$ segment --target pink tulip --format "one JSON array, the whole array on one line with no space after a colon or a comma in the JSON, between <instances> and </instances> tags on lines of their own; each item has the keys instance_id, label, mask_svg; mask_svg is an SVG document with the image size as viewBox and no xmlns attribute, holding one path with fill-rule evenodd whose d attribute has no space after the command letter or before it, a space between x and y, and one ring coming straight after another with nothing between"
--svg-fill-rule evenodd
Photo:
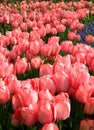
<instances>
[{"instance_id":1,"label":"pink tulip","mask_svg":"<svg viewBox=\"0 0 94 130\"><path fill-rule=\"evenodd\" d=\"M53 73L56 74L54 73L59 72L63 71L68 74L70 70L71 66L71 56L69 55L61 57L56 57L55 59L55 63L53 65Z\"/></svg>"},{"instance_id":2,"label":"pink tulip","mask_svg":"<svg viewBox=\"0 0 94 130\"><path fill-rule=\"evenodd\" d=\"M0 104L4 104L8 102L10 98L10 93L8 87L7 87L2 79L0 79Z\"/></svg>"},{"instance_id":3,"label":"pink tulip","mask_svg":"<svg viewBox=\"0 0 94 130\"><path fill-rule=\"evenodd\" d=\"M21 55L20 48L19 50L19 45L15 45L15 47L14 45L12 49L9 53L8 56L10 60L14 60L19 56Z\"/></svg>"},{"instance_id":4,"label":"pink tulip","mask_svg":"<svg viewBox=\"0 0 94 130\"><path fill-rule=\"evenodd\" d=\"M56 91L59 92L68 92L69 87L70 83L70 76L69 78L68 74L66 74L63 70L62 72L58 72L54 74L52 78L56 87Z\"/></svg>"},{"instance_id":5,"label":"pink tulip","mask_svg":"<svg viewBox=\"0 0 94 130\"><path fill-rule=\"evenodd\" d=\"M74 47L72 41L62 41L61 44L61 48L62 52L68 52L72 53ZM71 50L71 51L70 52L70 50Z\"/></svg>"},{"instance_id":6,"label":"pink tulip","mask_svg":"<svg viewBox=\"0 0 94 130\"><path fill-rule=\"evenodd\" d=\"M18 58L15 63L14 66L16 75L17 74L22 74L26 71L27 67L27 63L26 58L20 58L22 59Z\"/></svg>"},{"instance_id":7,"label":"pink tulip","mask_svg":"<svg viewBox=\"0 0 94 130\"><path fill-rule=\"evenodd\" d=\"M89 97L90 99L91 96L93 91L91 86L87 83L84 83L80 84L80 86L76 89L75 94L75 98L81 103L86 103Z\"/></svg>"},{"instance_id":8,"label":"pink tulip","mask_svg":"<svg viewBox=\"0 0 94 130\"><path fill-rule=\"evenodd\" d=\"M28 107L33 103L37 103L38 101L38 94L35 90L28 88L21 88L17 93L16 91L15 95L13 95L12 100L12 105L14 112L17 108L22 107Z\"/></svg>"},{"instance_id":9,"label":"pink tulip","mask_svg":"<svg viewBox=\"0 0 94 130\"><path fill-rule=\"evenodd\" d=\"M40 36L38 32L36 31L31 31L30 34L30 41L33 41L38 40L36 41L40 40Z\"/></svg>"},{"instance_id":10,"label":"pink tulip","mask_svg":"<svg viewBox=\"0 0 94 130\"><path fill-rule=\"evenodd\" d=\"M32 86L35 91L39 92L39 78L32 78L30 81L30 82Z\"/></svg>"},{"instance_id":11,"label":"pink tulip","mask_svg":"<svg viewBox=\"0 0 94 130\"><path fill-rule=\"evenodd\" d=\"M47 63L48 64L42 64L40 67L40 68L39 72L40 76L48 75L52 75L53 73L53 66L51 64Z\"/></svg>"},{"instance_id":12,"label":"pink tulip","mask_svg":"<svg viewBox=\"0 0 94 130\"><path fill-rule=\"evenodd\" d=\"M45 124L50 123L56 120L55 106L53 103L47 100L42 100L38 102L38 119L40 123L44 125Z\"/></svg>"},{"instance_id":13,"label":"pink tulip","mask_svg":"<svg viewBox=\"0 0 94 130\"><path fill-rule=\"evenodd\" d=\"M43 130L59 130L59 129L57 125L53 123L48 123L50 124L46 124L40 129Z\"/></svg>"},{"instance_id":14,"label":"pink tulip","mask_svg":"<svg viewBox=\"0 0 94 130\"><path fill-rule=\"evenodd\" d=\"M59 94L55 97L55 101L56 113L56 118L59 120L63 120L67 119L70 115L70 108L71 110L70 106L70 102L69 97L67 93L63 93L63 92Z\"/></svg>"},{"instance_id":15,"label":"pink tulip","mask_svg":"<svg viewBox=\"0 0 94 130\"><path fill-rule=\"evenodd\" d=\"M84 107L84 111L85 113L90 115L94 114L94 97L90 97L86 102Z\"/></svg>"},{"instance_id":16,"label":"pink tulip","mask_svg":"<svg viewBox=\"0 0 94 130\"><path fill-rule=\"evenodd\" d=\"M12 124L15 125L16 123L16 126L19 121L23 123L24 124L29 127L29 126L33 126L38 120L38 113L37 108L37 104L34 104L29 107L22 107L18 108L12 116Z\"/></svg>"},{"instance_id":17,"label":"pink tulip","mask_svg":"<svg viewBox=\"0 0 94 130\"><path fill-rule=\"evenodd\" d=\"M20 89L21 85L21 83L14 74L12 74L10 75L4 79L5 83L7 86L11 94L13 94Z\"/></svg>"},{"instance_id":18,"label":"pink tulip","mask_svg":"<svg viewBox=\"0 0 94 130\"><path fill-rule=\"evenodd\" d=\"M34 56L31 60L31 66L35 69L39 69L42 64L42 59L38 56Z\"/></svg>"},{"instance_id":19,"label":"pink tulip","mask_svg":"<svg viewBox=\"0 0 94 130\"><path fill-rule=\"evenodd\" d=\"M68 39L70 40L74 40L76 35L74 32L68 32Z\"/></svg>"},{"instance_id":20,"label":"pink tulip","mask_svg":"<svg viewBox=\"0 0 94 130\"><path fill-rule=\"evenodd\" d=\"M48 89L44 90L40 90L38 93L38 96L39 100L53 100L54 98L54 97Z\"/></svg>"},{"instance_id":21,"label":"pink tulip","mask_svg":"<svg viewBox=\"0 0 94 130\"><path fill-rule=\"evenodd\" d=\"M46 75L39 78L39 86L40 90L44 90L48 89L51 93L51 94L55 94L56 90L56 86L53 80L52 81L52 77L50 75Z\"/></svg>"},{"instance_id":22,"label":"pink tulip","mask_svg":"<svg viewBox=\"0 0 94 130\"><path fill-rule=\"evenodd\" d=\"M41 54L45 57L50 57L52 52L52 47L50 45L46 44L42 46L41 47Z\"/></svg>"},{"instance_id":23,"label":"pink tulip","mask_svg":"<svg viewBox=\"0 0 94 130\"><path fill-rule=\"evenodd\" d=\"M40 41L34 40L36 41L31 41L29 44L29 48L28 46L29 52L33 55L35 55L39 53L40 51L41 46Z\"/></svg>"},{"instance_id":24,"label":"pink tulip","mask_svg":"<svg viewBox=\"0 0 94 130\"><path fill-rule=\"evenodd\" d=\"M61 48L59 44L59 37L54 36L48 39L48 46L49 44L52 48L52 50L51 55L54 56L52 55L57 55L60 51Z\"/></svg>"},{"instance_id":25,"label":"pink tulip","mask_svg":"<svg viewBox=\"0 0 94 130\"><path fill-rule=\"evenodd\" d=\"M89 118L86 118L82 120L81 119L80 126L79 130L93 130L94 128L94 120L93 120Z\"/></svg>"},{"instance_id":26,"label":"pink tulip","mask_svg":"<svg viewBox=\"0 0 94 130\"><path fill-rule=\"evenodd\" d=\"M94 37L91 35L87 35L85 39L85 40L87 44L91 44L94 40Z\"/></svg>"}]
</instances>

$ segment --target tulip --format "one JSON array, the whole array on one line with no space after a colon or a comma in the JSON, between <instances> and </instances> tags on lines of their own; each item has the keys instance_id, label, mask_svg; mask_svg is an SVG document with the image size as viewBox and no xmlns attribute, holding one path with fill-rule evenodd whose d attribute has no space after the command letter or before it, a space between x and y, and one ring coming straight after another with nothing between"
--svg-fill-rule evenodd
<instances>
[{"instance_id":1,"label":"tulip","mask_svg":"<svg viewBox=\"0 0 94 130\"><path fill-rule=\"evenodd\" d=\"M38 56L34 56L31 60L31 64L34 69L39 69L42 64L42 59Z\"/></svg>"},{"instance_id":2,"label":"tulip","mask_svg":"<svg viewBox=\"0 0 94 130\"><path fill-rule=\"evenodd\" d=\"M59 129L57 125L53 123L48 123L50 124L46 124L40 129L43 130L59 130Z\"/></svg>"},{"instance_id":3,"label":"tulip","mask_svg":"<svg viewBox=\"0 0 94 130\"><path fill-rule=\"evenodd\" d=\"M13 125L17 125L19 123L17 122L22 122L24 124L29 127L34 125L38 120L38 113L37 108L37 104L32 104L34 105L30 105L29 107L24 107L18 108L12 116L12 123Z\"/></svg>"},{"instance_id":4,"label":"tulip","mask_svg":"<svg viewBox=\"0 0 94 130\"><path fill-rule=\"evenodd\" d=\"M10 97L10 93L8 87L7 87L2 79L0 79L0 104L5 104L9 101Z\"/></svg>"},{"instance_id":5,"label":"tulip","mask_svg":"<svg viewBox=\"0 0 94 130\"><path fill-rule=\"evenodd\" d=\"M69 97L67 93L63 93L63 92L59 94L55 97L55 101L56 113L56 119L60 120L64 120L68 118L70 115L70 108L71 110L70 106L70 102Z\"/></svg>"},{"instance_id":6,"label":"tulip","mask_svg":"<svg viewBox=\"0 0 94 130\"><path fill-rule=\"evenodd\" d=\"M90 97L86 102L84 107L84 111L85 113L90 115L94 114L94 98L92 97Z\"/></svg>"},{"instance_id":7,"label":"tulip","mask_svg":"<svg viewBox=\"0 0 94 130\"><path fill-rule=\"evenodd\" d=\"M28 107L33 103L37 103L38 101L38 94L35 90L28 88L21 88L20 90L13 95L12 100L12 105L14 112L17 108L22 107Z\"/></svg>"},{"instance_id":8,"label":"tulip","mask_svg":"<svg viewBox=\"0 0 94 130\"><path fill-rule=\"evenodd\" d=\"M63 70L62 72L58 72L54 74L52 78L56 87L56 91L59 92L68 92L69 87L70 83L70 76L69 78L68 74L66 74Z\"/></svg>"},{"instance_id":9,"label":"tulip","mask_svg":"<svg viewBox=\"0 0 94 130\"><path fill-rule=\"evenodd\" d=\"M91 118L87 118L83 120L81 120L80 125L80 126L79 130L93 130L94 128L94 120L90 119Z\"/></svg>"},{"instance_id":10,"label":"tulip","mask_svg":"<svg viewBox=\"0 0 94 130\"><path fill-rule=\"evenodd\" d=\"M21 85L21 83L14 74L12 74L10 75L4 79L5 83L7 86L11 94L17 93L15 92L18 91L20 89Z\"/></svg>"},{"instance_id":11,"label":"tulip","mask_svg":"<svg viewBox=\"0 0 94 130\"><path fill-rule=\"evenodd\" d=\"M40 67L40 68L39 72L40 76L48 75L52 75L53 73L53 66L51 64L47 63L48 64L42 64Z\"/></svg>"},{"instance_id":12,"label":"tulip","mask_svg":"<svg viewBox=\"0 0 94 130\"><path fill-rule=\"evenodd\" d=\"M27 67L27 63L26 58L20 58L22 59L18 58L15 63L14 65L14 69L16 74L22 74L26 71Z\"/></svg>"},{"instance_id":13,"label":"tulip","mask_svg":"<svg viewBox=\"0 0 94 130\"><path fill-rule=\"evenodd\" d=\"M39 86L40 90L44 90L48 89L51 93L52 95L56 93L56 86L53 80L52 81L52 77L50 75L46 75L39 78Z\"/></svg>"},{"instance_id":14,"label":"tulip","mask_svg":"<svg viewBox=\"0 0 94 130\"><path fill-rule=\"evenodd\" d=\"M44 125L45 124L50 123L56 120L55 106L54 103L51 102L47 100L42 100L38 102L38 119L40 123Z\"/></svg>"}]
</instances>

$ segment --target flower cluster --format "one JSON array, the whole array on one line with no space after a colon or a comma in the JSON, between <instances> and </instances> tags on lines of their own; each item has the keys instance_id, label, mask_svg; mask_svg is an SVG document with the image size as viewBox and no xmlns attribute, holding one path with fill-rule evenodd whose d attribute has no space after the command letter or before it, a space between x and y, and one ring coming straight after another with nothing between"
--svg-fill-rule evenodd
<instances>
[{"instance_id":1,"label":"flower cluster","mask_svg":"<svg viewBox=\"0 0 94 130\"><path fill-rule=\"evenodd\" d=\"M80 21L84 19L89 15L93 13L94 8L92 2L83 1L77 2L72 2L66 3L62 2L55 4L50 1L48 2L40 2L36 1L34 4L31 0L29 0L28 5L25 0L19 3L13 5L9 3L8 5L5 3L0 5L0 25L2 25L4 30L8 24L13 29L10 31L8 30L3 33L0 33L0 104L3 105L11 102L12 109L11 118L11 125L18 127L21 123L28 127L32 127L38 122L42 125L41 130L59 130L58 126L56 125L56 121L60 121L65 120L70 117L72 104L70 98L71 97L76 99L80 103L84 105L84 109L83 110L85 114L90 115L94 114L93 110L94 108L93 101L94 103L94 76L89 73L94 71L94 62L93 57L94 51L90 46L83 44L76 44L82 39L83 35L80 36L76 31L79 30L85 29L84 24ZM80 124L80 130L88 127L88 130L92 127L93 129L94 120L87 118L89 119L82 120ZM89 43L94 40L93 36L91 36L86 37L86 42ZM74 46L74 40L78 41ZM66 39L63 38L66 33ZM14 8L11 7L14 6Z\"/></svg>"}]
</instances>

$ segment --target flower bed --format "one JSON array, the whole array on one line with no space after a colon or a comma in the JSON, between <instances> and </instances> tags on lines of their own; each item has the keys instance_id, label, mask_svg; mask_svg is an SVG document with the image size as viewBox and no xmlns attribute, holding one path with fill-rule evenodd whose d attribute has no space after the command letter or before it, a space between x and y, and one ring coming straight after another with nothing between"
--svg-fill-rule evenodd
<instances>
[{"instance_id":1,"label":"flower bed","mask_svg":"<svg viewBox=\"0 0 94 130\"><path fill-rule=\"evenodd\" d=\"M87 29L89 31L90 28L88 27L93 20L94 16L94 7L92 2L83 1L77 2L60 2L55 4L50 1L46 2L42 1L41 3L37 1L33 3L32 0L26 1L25 0L21 2L11 3L0 3L0 70L0 130L13 130L17 129L22 130L83 130L89 130L94 129L94 66L94 48L92 47L94 39L93 33L87 33L87 37L83 32ZM84 45L82 40L84 40ZM85 23L88 22L88 25Z\"/></svg>"}]
</instances>

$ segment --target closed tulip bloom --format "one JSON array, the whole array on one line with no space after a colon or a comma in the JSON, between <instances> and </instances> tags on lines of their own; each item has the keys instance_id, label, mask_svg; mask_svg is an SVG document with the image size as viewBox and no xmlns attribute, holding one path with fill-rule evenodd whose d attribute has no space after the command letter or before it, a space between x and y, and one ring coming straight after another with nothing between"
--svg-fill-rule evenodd
<instances>
[{"instance_id":1,"label":"closed tulip bloom","mask_svg":"<svg viewBox=\"0 0 94 130\"><path fill-rule=\"evenodd\" d=\"M53 66L51 64L47 63L48 64L42 64L40 67L40 68L39 72L40 76L47 75L52 75L53 73Z\"/></svg>"},{"instance_id":2,"label":"closed tulip bloom","mask_svg":"<svg viewBox=\"0 0 94 130\"><path fill-rule=\"evenodd\" d=\"M12 74L10 75L4 79L5 83L7 86L11 94L13 94L20 89L21 85L21 83L14 74Z\"/></svg>"},{"instance_id":3,"label":"closed tulip bloom","mask_svg":"<svg viewBox=\"0 0 94 130\"><path fill-rule=\"evenodd\" d=\"M10 98L10 93L8 87L7 87L2 79L0 79L0 104L4 104L8 102Z\"/></svg>"},{"instance_id":4,"label":"closed tulip bloom","mask_svg":"<svg viewBox=\"0 0 94 130\"><path fill-rule=\"evenodd\" d=\"M48 123L50 124L46 124L39 130L59 130L58 126L57 125L53 123Z\"/></svg>"},{"instance_id":5,"label":"closed tulip bloom","mask_svg":"<svg viewBox=\"0 0 94 130\"><path fill-rule=\"evenodd\" d=\"M38 56L34 56L31 60L31 66L35 69L39 69L42 64L42 59Z\"/></svg>"},{"instance_id":6,"label":"closed tulip bloom","mask_svg":"<svg viewBox=\"0 0 94 130\"><path fill-rule=\"evenodd\" d=\"M56 86L52 78L52 76L48 75L46 75L39 78L39 86L40 90L44 90L48 89L51 93L52 95L56 93Z\"/></svg>"},{"instance_id":7,"label":"closed tulip bloom","mask_svg":"<svg viewBox=\"0 0 94 130\"><path fill-rule=\"evenodd\" d=\"M79 130L93 130L94 128L94 120L93 120L89 118L86 118L82 120L81 119L80 126Z\"/></svg>"},{"instance_id":8,"label":"closed tulip bloom","mask_svg":"<svg viewBox=\"0 0 94 130\"><path fill-rule=\"evenodd\" d=\"M41 100L40 102L39 100L38 107L38 119L40 123L44 125L45 124L50 123L56 120L56 114L55 107L54 103L51 102L47 100Z\"/></svg>"},{"instance_id":9,"label":"closed tulip bloom","mask_svg":"<svg viewBox=\"0 0 94 130\"><path fill-rule=\"evenodd\" d=\"M59 94L53 99L55 100L56 114L56 119L60 120L64 120L68 118L70 115L70 110L71 110L69 97L67 93L63 93L63 92Z\"/></svg>"},{"instance_id":10,"label":"closed tulip bloom","mask_svg":"<svg viewBox=\"0 0 94 130\"><path fill-rule=\"evenodd\" d=\"M50 45L46 44L42 46L41 47L41 54L45 57L50 57L52 52L52 47Z\"/></svg>"},{"instance_id":11,"label":"closed tulip bloom","mask_svg":"<svg viewBox=\"0 0 94 130\"><path fill-rule=\"evenodd\" d=\"M90 85L87 83L84 83L80 84L80 86L78 88L75 92L75 94L74 94L76 99L81 103L86 103L89 97L90 99L91 96L93 91L91 85Z\"/></svg>"},{"instance_id":12,"label":"closed tulip bloom","mask_svg":"<svg viewBox=\"0 0 94 130\"><path fill-rule=\"evenodd\" d=\"M48 89L44 90L40 90L38 93L38 96L39 100L53 100L54 98L54 97Z\"/></svg>"},{"instance_id":13,"label":"closed tulip bloom","mask_svg":"<svg viewBox=\"0 0 94 130\"><path fill-rule=\"evenodd\" d=\"M28 107L33 103L37 103L38 101L38 94L35 90L28 88L21 88L17 93L16 91L15 95L13 95L12 100L12 105L14 112L17 108L22 107Z\"/></svg>"},{"instance_id":14,"label":"closed tulip bloom","mask_svg":"<svg viewBox=\"0 0 94 130\"><path fill-rule=\"evenodd\" d=\"M70 78L68 74L66 74L63 70L62 72L58 72L54 74L52 78L54 82L56 87L56 91L59 92L68 92L69 87L70 83Z\"/></svg>"},{"instance_id":15,"label":"closed tulip bloom","mask_svg":"<svg viewBox=\"0 0 94 130\"><path fill-rule=\"evenodd\" d=\"M90 97L86 102L84 108L85 113L90 115L94 114L94 97Z\"/></svg>"},{"instance_id":16,"label":"closed tulip bloom","mask_svg":"<svg viewBox=\"0 0 94 130\"><path fill-rule=\"evenodd\" d=\"M24 124L29 127L29 126L33 126L38 120L38 113L37 108L37 104L32 104L28 107L22 107L18 108L12 116L12 121L11 121L13 125L17 125L18 122L22 122Z\"/></svg>"},{"instance_id":17,"label":"closed tulip bloom","mask_svg":"<svg viewBox=\"0 0 94 130\"><path fill-rule=\"evenodd\" d=\"M16 75L17 74L22 74L26 71L27 67L27 62L26 58L18 58L15 62L14 67Z\"/></svg>"}]
</instances>

